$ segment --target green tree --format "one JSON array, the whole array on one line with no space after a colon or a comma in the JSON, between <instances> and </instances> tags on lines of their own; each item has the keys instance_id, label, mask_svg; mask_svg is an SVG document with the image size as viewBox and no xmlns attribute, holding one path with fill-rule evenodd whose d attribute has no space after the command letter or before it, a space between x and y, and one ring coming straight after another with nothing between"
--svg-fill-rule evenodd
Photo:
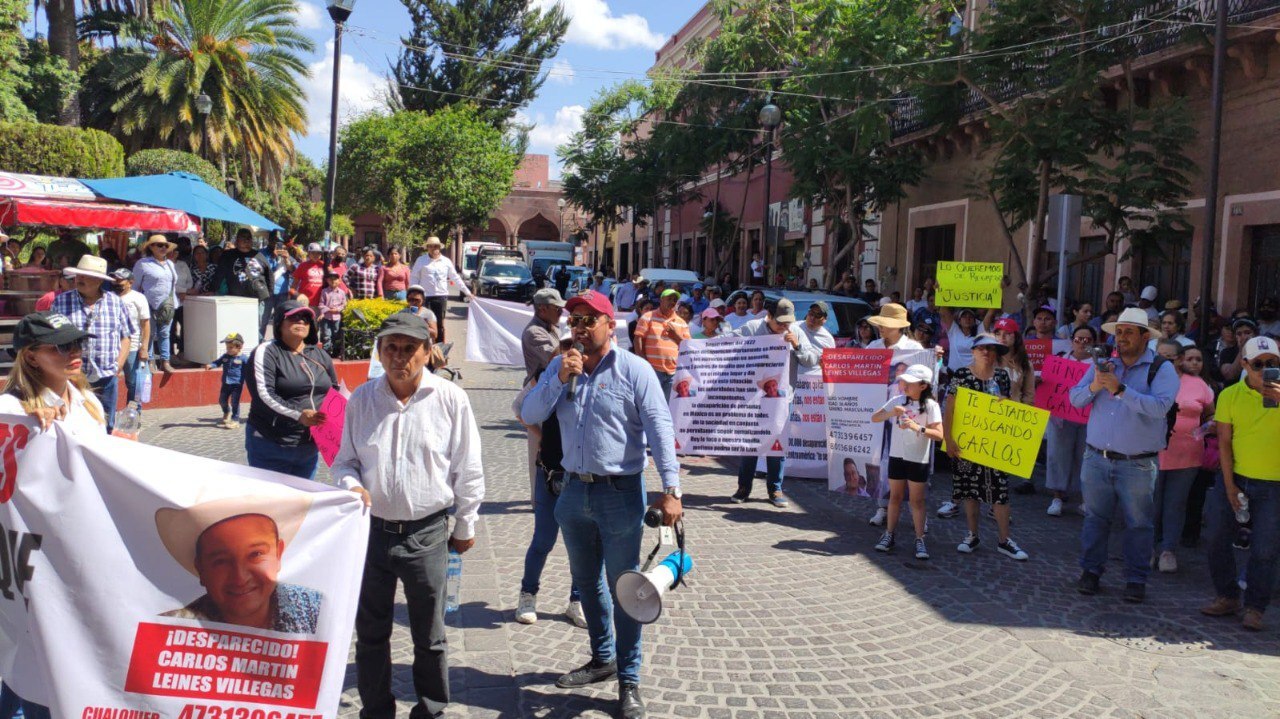
<instances>
[{"instance_id":1,"label":"green tree","mask_svg":"<svg viewBox=\"0 0 1280 719\"><path fill-rule=\"evenodd\" d=\"M22 26L27 21L29 4L24 0L0 0L0 120L34 120L35 116L22 100L22 94L29 86L29 74L24 58L27 42L22 32Z\"/></svg>"},{"instance_id":2,"label":"green tree","mask_svg":"<svg viewBox=\"0 0 1280 719\"><path fill-rule=\"evenodd\" d=\"M121 47L104 57L103 81L92 89L98 96L91 104L103 113L93 119L95 126L108 127L132 150L160 147L201 153L203 126L194 102L199 94L207 94L214 103L208 118L209 156L224 164L238 159L244 178L276 188L294 151L292 135L306 133L305 95L299 80L310 73L300 53L312 52L314 44L297 30L295 0L172 0L156 7L152 17L127 20L121 27Z\"/></svg>"},{"instance_id":3,"label":"green tree","mask_svg":"<svg viewBox=\"0 0 1280 719\"><path fill-rule=\"evenodd\" d=\"M496 127L504 127L517 110L531 102L546 79L540 67L557 54L570 21L559 4L542 11L527 0L402 0L409 11L413 28L397 61L391 66L395 91L390 95L395 108L430 112L459 103L478 102L482 116Z\"/></svg>"},{"instance_id":4,"label":"green tree","mask_svg":"<svg viewBox=\"0 0 1280 719\"><path fill-rule=\"evenodd\" d=\"M152 150L143 150L132 154L125 160L126 176L142 176L162 174L179 171L196 175L215 188L225 191L225 183L221 174L212 164L197 156L186 152L171 150L156 149Z\"/></svg>"},{"instance_id":5,"label":"green tree","mask_svg":"<svg viewBox=\"0 0 1280 719\"><path fill-rule=\"evenodd\" d=\"M124 176L124 151L120 143L108 134L96 130L26 122L0 122L0 171L84 178L111 178Z\"/></svg>"},{"instance_id":6,"label":"green tree","mask_svg":"<svg viewBox=\"0 0 1280 719\"><path fill-rule=\"evenodd\" d=\"M345 211L391 213L399 184L404 192L404 220L428 234L449 235L458 228L482 224L510 191L520 157L502 133L487 122L475 107L455 105L431 114L408 110L388 115L370 115L348 124L341 132L337 201Z\"/></svg>"}]
</instances>

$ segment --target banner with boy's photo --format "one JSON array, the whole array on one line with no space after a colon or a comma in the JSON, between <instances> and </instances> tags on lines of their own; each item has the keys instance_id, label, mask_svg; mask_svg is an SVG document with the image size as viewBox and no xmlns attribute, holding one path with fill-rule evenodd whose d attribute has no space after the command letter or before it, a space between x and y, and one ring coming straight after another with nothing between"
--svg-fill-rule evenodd
<instances>
[{"instance_id":1,"label":"banner with boy's photo","mask_svg":"<svg viewBox=\"0 0 1280 719\"><path fill-rule=\"evenodd\" d=\"M889 423L872 423L871 415L899 392L896 379L913 363L935 368L936 353L932 350L904 350L836 348L823 351L822 368L827 393L826 410L828 440L827 455L827 478L829 490L862 497L879 497L888 461L883 458Z\"/></svg>"},{"instance_id":2,"label":"banner with boy's photo","mask_svg":"<svg viewBox=\"0 0 1280 719\"><path fill-rule=\"evenodd\" d=\"M789 347L779 335L745 337L725 337L701 340L686 340L681 343L669 404L674 425L677 453L710 456L783 456L785 452L786 428L791 405L792 391L789 378L790 356Z\"/></svg>"},{"instance_id":3,"label":"banner with boy's photo","mask_svg":"<svg viewBox=\"0 0 1280 719\"><path fill-rule=\"evenodd\" d=\"M22 699L49 707L53 717L110 716L206 717L213 716L281 716L336 717L346 670L368 531L368 517L358 496L317 483L106 436L75 437L59 424L40 432L29 418L0 415L0 535L9 571L0 576L0 676Z\"/></svg>"}]
</instances>

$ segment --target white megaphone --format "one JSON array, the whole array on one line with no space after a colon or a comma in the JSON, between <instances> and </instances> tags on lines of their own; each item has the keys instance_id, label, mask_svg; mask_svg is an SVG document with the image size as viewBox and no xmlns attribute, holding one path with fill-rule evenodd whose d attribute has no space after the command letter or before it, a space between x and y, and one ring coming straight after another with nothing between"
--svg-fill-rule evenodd
<instances>
[{"instance_id":1,"label":"white megaphone","mask_svg":"<svg viewBox=\"0 0 1280 719\"><path fill-rule=\"evenodd\" d=\"M671 553L658 565L645 571L627 570L620 575L616 584L616 597L619 605L623 612L640 624L651 624L660 617L662 609L662 595L675 586L677 578L681 578L692 570L692 560L682 549Z\"/></svg>"}]
</instances>

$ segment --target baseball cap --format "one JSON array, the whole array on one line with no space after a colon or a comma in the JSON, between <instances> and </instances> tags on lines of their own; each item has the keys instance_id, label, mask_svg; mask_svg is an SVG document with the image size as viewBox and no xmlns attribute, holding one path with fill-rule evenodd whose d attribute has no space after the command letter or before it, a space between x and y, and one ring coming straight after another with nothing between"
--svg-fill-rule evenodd
<instances>
[{"instance_id":1,"label":"baseball cap","mask_svg":"<svg viewBox=\"0 0 1280 719\"><path fill-rule=\"evenodd\" d=\"M1016 320L1011 317L1002 317L995 322L993 328L997 331L1005 331L1017 334L1019 330L1019 326Z\"/></svg>"},{"instance_id":2,"label":"baseball cap","mask_svg":"<svg viewBox=\"0 0 1280 719\"><path fill-rule=\"evenodd\" d=\"M666 289L661 293L660 297L673 296L678 298L682 295L678 290L674 289Z\"/></svg>"},{"instance_id":3,"label":"baseball cap","mask_svg":"<svg viewBox=\"0 0 1280 719\"><path fill-rule=\"evenodd\" d=\"M816 310L823 316L825 317L830 315L830 309L828 303L824 301L816 301L809 307L809 312Z\"/></svg>"},{"instance_id":4,"label":"baseball cap","mask_svg":"<svg viewBox=\"0 0 1280 719\"><path fill-rule=\"evenodd\" d=\"M921 364L915 364L908 367L903 374L897 378L901 381L905 381L911 383L931 383L933 378L933 372L928 366Z\"/></svg>"},{"instance_id":5,"label":"baseball cap","mask_svg":"<svg viewBox=\"0 0 1280 719\"><path fill-rule=\"evenodd\" d=\"M397 312L387 317L383 322L375 339L379 339L392 335L402 335L428 342L431 338L430 330L426 322L421 316L404 312Z\"/></svg>"},{"instance_id":6,"label":"baseball cap","mask_svg":"<svg viewBox=\"0 0 1280 719\"><path fill-rule=\"evenodd\" d=\"M700 314L701 319L722 319L722 316L718 310L714 308L709 307Z\"/></svg>"},{"instance_id":7,"label":"baseball cap","mask_svg":"<svg viewBox=\"0 0 1280 719\"><path fill-rule=\"evenodd\" d=\"M701 282L693 284L693 285L691 289L694 290L700 290L704 289L704 285Z\"/></svg>"},{"instance_id":8,"label":"baseball cap","mask_svg":"<svg viewBox=\"0 0 1280 719\"><path fill-rule=\"evenodd\" d=\"M614 319L614 309L607 296L600 292L590 290L570 299L565 303L565 310L571 312L579 306L584 306L611 319Z\"/></svg>"},{"instance_id":9,"label":"baseball cap","mask_svg":"<svg viewBox=\"0 0 1280 719\"><path fill-rule=\"evenodd\" d=\"M1141 292L1140 298L1149 301L1153 301L1157 298L1158 290L1153 286L1145 286Z\"/></svg>"},{"instance_id":10,"label":"baseball cap","mask_svg":"<svg viewBox=\"0 0 1280 719\"><path fill-rule=\"evenodd\" d=\"M425 288L420 285L411 285L406 289L406 294L413 292L417 292L425 296Z\"/></svg>"},{"instance_id":11,"label":"baseball cap","mask_svg":"<svg viewBox=\"0 0 1280 719\"><path fill-rule=\"evenodd\" d=\"M715 299L710 301L709 308L718 309L727 306L724 300L720 298Z\"/></svg>"},{"instance_id":12,"label":"baseball cap","mask_svg":"<svg viewBox=\"0 0 1280 719\"><path fill-rule=\"evenodd\" d=\"M1243 350L1243 357L1245 361L1251 361L1256 358L1263 355L1271 355L1280 357L1280 349L1278 349L1276 341L1268 337L1262 336L1250 338L1246 343Z\"/></svg>"},{"instance_id":13,"label":"baseball cap","mask_svg":"<svg viewBox=\"0 0 1280 719\"><path fill-rule=\"evenodd\" d=\"M1037 308L1033 314L1033 316L1037 316L1041 313L1048 313L1056 318L1056 312L1051 306L1045 305Z\"/></svg>"},{"instance_id":14,"label":"baseball cap","mask_svg":"<svg viewBox=\"0 0 1280 719\"><path fill-rule=\"evenodd\" d=\"M230 332L222 341L222 343L226 344L228 343L237 342L243 344L244 342L243 336L239 333L235 332Z\"/></svg>"},{"instance_id":15,"label":"baseball cap","mask_svg":"<svg viewBox=\"0 0 1280 719\"><path fill-rule=\"evenodd\" d=\"M309 253L314 252L318 253L322 253L323 249L321 245L316 242L312 242L307 245L306 250Z\"/></svg>"},{"instance_id":16,"label":"baseball cap","mask_svg":"<svg viewBox=\"0 0 1280 719\"><path fill-rule=\"evenodd\" d=\"M17 350L36 344L62 345L78 341L93 336L79 328L65 315L50 311L32 313L24 316L13 329L13 343L11 354L16 354Z\"/></svg>"},{"instance_id":17,"label":"baseball cap","mask_svg":"<svg viewBox=\"0 0 1280 719\"><path fill-rule=\"evenodd\" d=\"M535 292L530 303L536 306L541 305L552 305L563 308L566 303L562 298L557 290L553 288L544 288Z\"/></svg>"},{"instance_id":18,"label":"baseball cap","mask_svg":"<svg viewBox=\"0 0 1280 719\"><path fill-rule=\"evenodd\" d=\"M127 268L121 267L110 273L110 275L115 282L132 281L134 278L132 271Z\"/></svg>"},{"instance_id":19,"label":"baseball cap","mask_svg":"<svg viewBox=\"0 0 1280 719\"><path fill-rule=\"evenodd\" d=\"M793 302L785 298L781 298L768 307L769 314L776 322L783 323L792 323L796 321Z\"/></svg>"}]
</instances>

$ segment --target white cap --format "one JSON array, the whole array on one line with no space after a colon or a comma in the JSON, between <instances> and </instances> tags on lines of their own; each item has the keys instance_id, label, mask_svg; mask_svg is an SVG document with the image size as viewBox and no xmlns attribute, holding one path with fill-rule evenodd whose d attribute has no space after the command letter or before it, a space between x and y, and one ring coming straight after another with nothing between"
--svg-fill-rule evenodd
<instances>
[{"instance_id":1,"label":"white cap","mask_svg":"<svg viewBox=\"0 0 1280 719\"><path fill-rule=\"evenodd\" d=\"M1145 300L1154 302L1156 300L1158 293L1157 289L1153 286L1145 286L1141 292L1140 297Z\"/></svg>"},{"instance_id":2,"label":"white cap","mask_svg":"<svg viewBox=\"0 0 1280 719\"><path fill-rule=\"evenodd\" d=\"M892 303L892 299L888 296L883 296L878 300L877 307L884 307L891 303Z\"/></svg>"},{"instance_id":3,"label":"white cap","mask_svg":"<svg viewBox=\"0 0 1280 719\"><path fill-rule=\"evenodd\" d=\"M1262 336L1250 338L1246 343L1243 350L1243 357L1245 361L1251 361L1256 358L1263 355L1271 355L1280 357L1280 349L1278 349L1276 341L1268 337Z\"/></svg>"},{"instance_id":4,"label":"white cap","mask_svg":"<svg viewBox=\"0 0 1280 719\"><path fill-rule=\"evenodd\" d=\"M933 373L931 368L922 364L915 364L907 368L903 374L898 377L898 380L913 383L931 383L933 378Z\"/></svg>"}]
</instances>

